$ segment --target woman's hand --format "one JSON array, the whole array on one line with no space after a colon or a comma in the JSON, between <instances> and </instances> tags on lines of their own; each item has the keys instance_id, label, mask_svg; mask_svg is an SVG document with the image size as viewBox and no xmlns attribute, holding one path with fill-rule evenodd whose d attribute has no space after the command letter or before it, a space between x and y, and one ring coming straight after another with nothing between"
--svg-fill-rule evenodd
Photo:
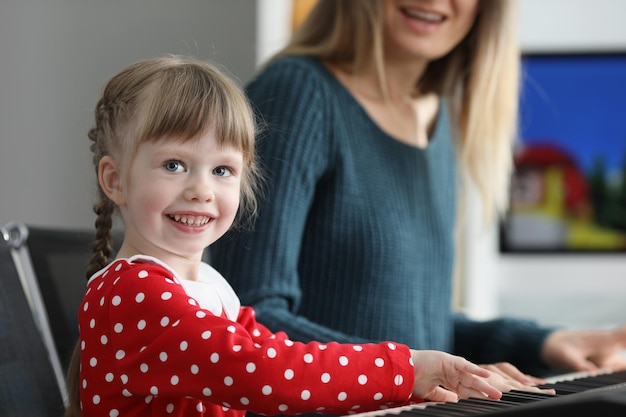
<instances>
[{"instance_id":1,"label":"woman's hand","mask_svg":"<svg viewBox=\"0 0 626 417\"><path fill-rule=\"evenodd\" d=\"M623 352L626 348L626 325L612 330L596 330L576 331L560 330L554 332L547 337L542 350L542 359L553 368L565 371L579 371L596 372L601 369L616 371L626 369L626 356Z\"/></svg>"}]
</instances>

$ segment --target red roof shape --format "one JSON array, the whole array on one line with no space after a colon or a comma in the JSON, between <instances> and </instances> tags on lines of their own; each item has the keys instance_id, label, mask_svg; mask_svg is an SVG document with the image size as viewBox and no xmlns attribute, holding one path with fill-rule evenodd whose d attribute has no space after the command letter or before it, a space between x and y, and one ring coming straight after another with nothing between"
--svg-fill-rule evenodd
<instances>
[{"instance_id":1,"label":"red roof shape","mask_svg":"<svg viewBox=\"0 0 626 417\"><path fill-rule=\"evenodd\" d=\"M568 151L557 145L550 143L536 143L522 148L520 152L515 155L515 162L518 167L529 166L538 166L543 167L551 165L564 165L570 167L577 168L577 164L575 160Z\"/></svg>"},{"instance_id":2,"label":"red roof shape","mask_svg":"<svg viewBox=\"0 0 626 417\"><path fill-rule=\"evenodd\" d=\"M564 203L568 208L573 209L585 203L588 197L588 191L585 177L580 170L576 161L565 149L551 143L536 143L523 148L520 152L516 154L515 159L516 169L525 168L545 169L551 166L557 166L562 168L563 172L563 178L565 189Z\"/></svg>"}]
</instances>

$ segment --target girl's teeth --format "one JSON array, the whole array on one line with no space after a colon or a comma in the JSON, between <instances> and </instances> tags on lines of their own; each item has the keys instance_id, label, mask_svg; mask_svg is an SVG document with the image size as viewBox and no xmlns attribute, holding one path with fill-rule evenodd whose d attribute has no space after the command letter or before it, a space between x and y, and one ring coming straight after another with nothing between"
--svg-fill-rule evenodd
<instances>
[{"instance_id":1,"label":"girl's teeth","mask_svg":"<svg viewBox=\"0 0 626 417\"><path fill-rule=\"evenodd\" d=\"M173 216L169 216L179 223L191 226L199 226L204 225L208 223L210 219L205 217L183 216L179 215L175 215Z\"/></svg>"}]
</instances>

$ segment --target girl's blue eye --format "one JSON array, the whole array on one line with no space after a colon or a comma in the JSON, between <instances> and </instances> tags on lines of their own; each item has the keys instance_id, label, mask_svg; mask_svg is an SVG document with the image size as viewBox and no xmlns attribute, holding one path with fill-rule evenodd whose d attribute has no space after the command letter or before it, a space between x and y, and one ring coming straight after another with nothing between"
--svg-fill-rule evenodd
<instances>
[{"instance_id":1,"label":"girl's blue eye","mask_svg":"<svg viewBox=\"0 0 626 417\"><path fill-rule=\"evenodd\" d=\"M232 172L229 168L222 166L215 168L213 171L215 175L225 177L233 175L232 174Z\"/></svg>"},{"instance_id":2,"label":"girl's blue eye","mask_svg":"<svg viewBox=\"0 0 626 417\"><path fill-rule=\"evenodd\" d=\"M184 168L183 164L181 162L174 160L170 160L172 161L167 161L163 166L167 171L172 172L181 172L185 169Z\"/></svg>"}]
</instances>

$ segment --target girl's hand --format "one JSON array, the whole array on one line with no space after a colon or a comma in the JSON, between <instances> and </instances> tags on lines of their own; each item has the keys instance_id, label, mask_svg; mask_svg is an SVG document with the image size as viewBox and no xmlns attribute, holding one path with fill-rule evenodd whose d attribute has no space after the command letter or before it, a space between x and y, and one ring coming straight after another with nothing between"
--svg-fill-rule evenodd
<instances>
[{"instance_id":1,"label":"girl's hand","mask_svg":"<svg viewBox=\"0 0 626 417\"><path fill-rule=\"evenodd\" d=\"M413 390L413 395L421 399L438 402L456 402L460 398L476 397L480 398L499 399L502 395L502 390L493 385L488 378L494 376L492 372L468 361L464 358L439 351L429 350L411 350L414 367L415 380ZM495 383L501 383L500 378L495 378Z\"/></svg>"},{"instance_id":2,"label":"girl's hand","mask_svg":"<svg viewBox=\"0 0 626 417\"><path fill-rule=\"evenodd\" d=\"M517 367L508 362L498 362L500 363L488 364L481 364L480 366L494 373L500 374L502 377L513 380L520 384L520 388L524 386L532 386L544 384L548 381L544 379L522 373Z\"/></svg>"},{"instance_id":3,"label":"girl's hand","mask_svg":"<svg viewBox=\"0 0 626 417\"><path fill-rule=\"evenodd\" d=\"M535 385L543 384L547 382L543 379L531 376L523 373L513 365L507 362L501 362L494 364L480 365L481 367L490 371L491 375L487 378L490 384L505 392L512 390L516 390L532 392L538 392L546 394L556 394L555 389L547 389L539 388Z\"/></svg>"}]
</instances>

